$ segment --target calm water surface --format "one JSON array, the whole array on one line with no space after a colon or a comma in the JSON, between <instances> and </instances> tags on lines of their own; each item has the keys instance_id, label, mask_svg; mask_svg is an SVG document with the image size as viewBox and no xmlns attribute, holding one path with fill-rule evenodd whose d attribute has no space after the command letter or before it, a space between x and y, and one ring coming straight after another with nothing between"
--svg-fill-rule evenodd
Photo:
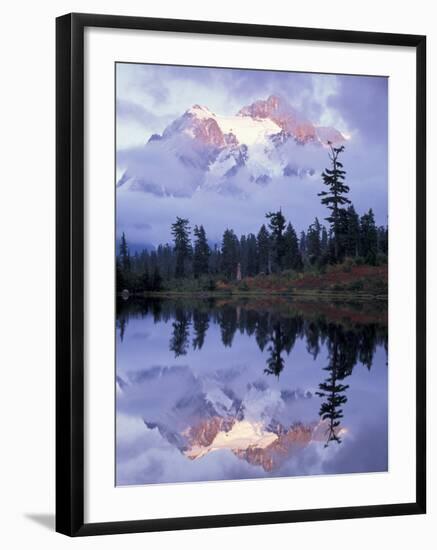
<instances>
[{"instance_id":1,"label":"calm water surface","mask_svg":"<svg viewBox=\"0 0 437 550\"><path fill-rule=\"evenodd\" d=\"M304 302L270 298L235 301L223 299L161 299L121 300L117 307L116 390L116 477L118 485L122 485L386 471L387 467L387 312L384 303L367 304Z\"/></svg>"}]
</instances>

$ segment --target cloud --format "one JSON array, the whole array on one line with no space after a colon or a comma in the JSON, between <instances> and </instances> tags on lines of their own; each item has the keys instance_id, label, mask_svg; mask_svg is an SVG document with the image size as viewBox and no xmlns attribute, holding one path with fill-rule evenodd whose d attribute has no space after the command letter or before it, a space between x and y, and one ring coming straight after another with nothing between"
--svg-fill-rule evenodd
<instances>
[{"instance_id":1,"label":"cloud","mask_svg":"<svg viewBox=\"0 0 437 550\"><path fill-rule=\"evenodd\" d=\"M118 98L116 102L116 121L117 119L116 129L117 149L122 150L142 144L143 146L147 141L149 136L154 133L158 132L171 121L171 117L167 116L159 116L152 110L146 109L142 104L126 99Z\"/></svg>"},{"instance_id":2,"label":"cloud","mask_svg":"<svg viewBox=\"0 0 437 550\"><path fill-rule=\"evenodd\" d=\"M145 222L136 222L138 223L133 223L132 226L134 228L141 231L151 229L151 225Z\"/></svg>"},{"instance_id":3,"label":"cloud","mask_svg":"<svg viewBox=\"0 0 437 550\"><path fill-rule=\"evenodd\" d=\"M153 133L162 133L167 125L194 104L206 105L214 112L226 115L235 114L242 106L274 93L283 96L315 124L331 125L351 135L343 157L351 198L360 215L372 207L378 224L387 224L388 139L387 134L387 79L382 77L301 73L235 69L223 69L135 64L117 64L117 100L120 112L117 122L117 173L119 178L128 166L140 177L143 192L117 193L117 233L126 232L129 241L139 246L146 243L157 245L170 240L170 226L176 216L188 217L193 225L203 223L212 242L219 242L226 226L233 227L237 233L256 232L264 221L265 211L281 207L298 231L306 229L316 216L323 220L327 214L316 195L322 188L321 172L329 162L324 150L317 154L306 147L295 152L289 151L290 156L298 154L300 163L312 163L316 172L311 178L279 177L266 186L248 184L248 175L243 169L228 182L229 197L196 190L205 177L202 169L187 170L178 159L158 146L152 149L143 147ZM162 196L162 189L156 187L155 180L165 180L168 196Z\"/></svg>"},{"instance_id":4,"label":"cloud","mask_svg":"<svg viewBox=\"0 0 437 550\"><path fill-rule=\"evenodd\" d=\"M343 119L347 121L351 130L358 132L361 138L367 145L372 144L387 147L388 117L388 79L384 77L350 76L342 76L339 80L339 87L336 94L331 95L327 101L328 107L333 109L341 115Z\"/></svg>"},{"instance_id":5,"label":"cloud","mask_svg":"<svg viewBox=\"0 0 437 550\"><path fill-rule=\"evenodd\" d=\"M128 120L133 120L145 124L149 124L154 122L157 117L151 112L147 110L141 105L138 104L131 101L121 99L117 99L116 107L117 121Z\"/></svg>"},{"instance_id":6,"label":"cloud","mask_svg":"<svg viewBox=\"0 0 437 550\"><path fill-rule=\"evenodd\" d=\"M206 105L214 112L225 115L233 115L244 105L273 94L282 95L314 122L318 123L322 115L326 116L327 110L331 109L327 100L339 87L339 77L335 75L326 75L273 71L220 68L192 67L118 63L117 68L117 100L126 100L144 107L149 111L153 111L158 117L165 115L179 116L195 103Z\"/></svg>"}]
</instances>

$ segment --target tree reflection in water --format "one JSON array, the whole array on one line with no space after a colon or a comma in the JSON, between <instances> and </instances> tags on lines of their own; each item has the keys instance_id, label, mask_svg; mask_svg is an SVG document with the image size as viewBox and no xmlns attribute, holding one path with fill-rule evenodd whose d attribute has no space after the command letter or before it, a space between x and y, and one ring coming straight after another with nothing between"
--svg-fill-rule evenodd
<instances>
[{"instance_id":1,"label":"tree reflection in water","mask_svg":"<svg viewBox=\"0 0 437 550\"><path fill-rule=\"evenodd\" d=\"M284 354L289 355L298 339L304 339L309 354L315 359L325 345L329 361L324 369L328 375L319 385L316 394L322 401L319 412L320 418L328 424L326 446L333 441L341 443L341 424L344 414L343 407L348 399L346 394L349 386L343 382L351 375L356 364L360 362L370 370L376 348L380 344L387 350L386 306L384 302L371 316L367 310L370 306L359 304L348 304L348 317L339 316L335 304L329 310L331 315L323 315L312 312L308 314L300 304L284 299L283 303L262 305L248 301L217 300L163 299L149 299L121 301L117 304L117 326L122 341L130 317L151 315L155 323L172 321L172 334L168 347L175 357L186 355L191 346L193 351L202 349L208 331L213 323L219 326L223 347L232 347L236 331L254 338L260 351L267 354L265 373L279 377L285 366Z\"/></svg>"},{"instance_id":2,"label":"tree reflection in water","mask_svg":"<svg viewBox=\"0 0 437 550\"><path fill-rule=\"evenodd\" d=\"M340 359L341 355L336 331L334 331L334 341L328 343L329 353L329 365L323 369L330 373L326 380L319 384L319 391L315 394L325 400L321 405L319 413L322 420L328 421L327 438L326 447L330 441L335 441L339 444L341 443L340 430L340 421L343 417L343 409L340 407L348 401L345 393L349 386L345 385L340 382L347 374L341 370Z\"/></svg>"},{"instance_id":3,"label":"tree reflection in water","mask_svg":"<svg viewBox=\"0 0 437 550\"><path fill-rule=\"evenodd\" d=\"M169 349L174 352L176 358L187 353L189 346L189 341L188 343L189 336L190 316L191 318L190 312L178 307L175 311L173 326L173 335L169 344Z\"/></svg>"},{"instance_id":4,"label":"tree reflection in water","mask_svg":"<svg viewBox=\"0 0 437 550\"><path fill-rule=\"evenodd\" d=\"M270 344L268 350L270 354L267 360L267 368L263 369L266 374L273 374L278 377L283 369L285 365L284 360L281 354L285 348L283 334L280 323L276 322L273 327L270 339Z\"/></svg>"}]
</instances>

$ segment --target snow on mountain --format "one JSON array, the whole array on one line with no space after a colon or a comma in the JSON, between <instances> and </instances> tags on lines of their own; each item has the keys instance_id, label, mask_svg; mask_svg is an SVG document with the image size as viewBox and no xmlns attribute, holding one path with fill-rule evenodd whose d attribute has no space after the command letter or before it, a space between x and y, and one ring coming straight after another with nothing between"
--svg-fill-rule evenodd
<instances>
[{"instance_id":1,"label":"snow on mountain","mask_svg":"<svg viewBox=\"0 0 437 550\"><path fill-rule=\"evenodd\" d=\"M247 117L257 120L270 120L276 123L278 127L297 141L301 143L317 142L317 135L315 126L299 114L294 108L281 98L272 95L266 100L259 100L248 106L244 107L239 111L238 116Z\"/></svg>"},{"instance_id":2,"label":"snow on mountain","mask_svg":"<svg viewBox=\"0 0 437 550\"><path fill-rule=\"evenodd\" d=\"M265 100L259 100L242 108L235 116L224 116L216 114L204 106L194 105L167 127L161 135L153 134L143 148L117 152L117 171L121 176L116 184L118 189L140 190L160 195L190 196L201 188L230 194L248 193L253 185L266 185L278 178L313 176L321 158L325 158L324 148L330 143L338 145L347 139L338 129L327 127L318 127L304 117L285 100L273 95Z\"/></svg>"}]
</instances>

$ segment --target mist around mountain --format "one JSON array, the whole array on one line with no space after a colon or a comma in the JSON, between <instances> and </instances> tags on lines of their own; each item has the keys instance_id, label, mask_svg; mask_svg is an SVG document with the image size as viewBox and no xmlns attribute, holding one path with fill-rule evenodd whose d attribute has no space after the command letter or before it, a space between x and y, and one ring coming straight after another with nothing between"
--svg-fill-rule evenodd
<instances>
[{"instance_id":1,"label":"mist around mountain","mask_svg":"<svg viewBox=\"0 0 437 550\"><path fill-rule=\"evenodd\" d=\"M373 208L378 226L387 223L387 81L383 78L198 67L157 66L118 63L117 70L116 143L117 235L127 234L132 247L151 245L156 246L171 239L169 228L176 216L187 218L194 224L205 224L204 212L208 212L208 223L205 228L212 242L219 242L227 223L239 234L249 233L265 211L282 209L298 231L306 228L317 217L321 220L326 215L315 197L321 186L321 173L326 166L326 144L329 139L334 145L346 144L345 160L352 199L360 213Z\"/></svg>"},{"instance_id":2,"label":"mist around mountain","mask_svg":"<svg viewBox=\"0 0 437 550\"><path fill-rule=\"evenodd\" d=\"M272 95L265 100L260 100L242 108L233 116L224 116L213 112L206 106L194 105L187 109L184 114L167 126L162 134L153 134L145 145L132 151L118 153L117 168L120 175L116 188L147 192L159 196L190 197L200 189L205 189L235 196L249 195L255 186L267 186L277 178L314 177L320 169L320 163L323 157L323 148L330 143L338 146L348 139L336 128L318 126L306 119L283 98Z\"/></svg>"}]
</instances>

